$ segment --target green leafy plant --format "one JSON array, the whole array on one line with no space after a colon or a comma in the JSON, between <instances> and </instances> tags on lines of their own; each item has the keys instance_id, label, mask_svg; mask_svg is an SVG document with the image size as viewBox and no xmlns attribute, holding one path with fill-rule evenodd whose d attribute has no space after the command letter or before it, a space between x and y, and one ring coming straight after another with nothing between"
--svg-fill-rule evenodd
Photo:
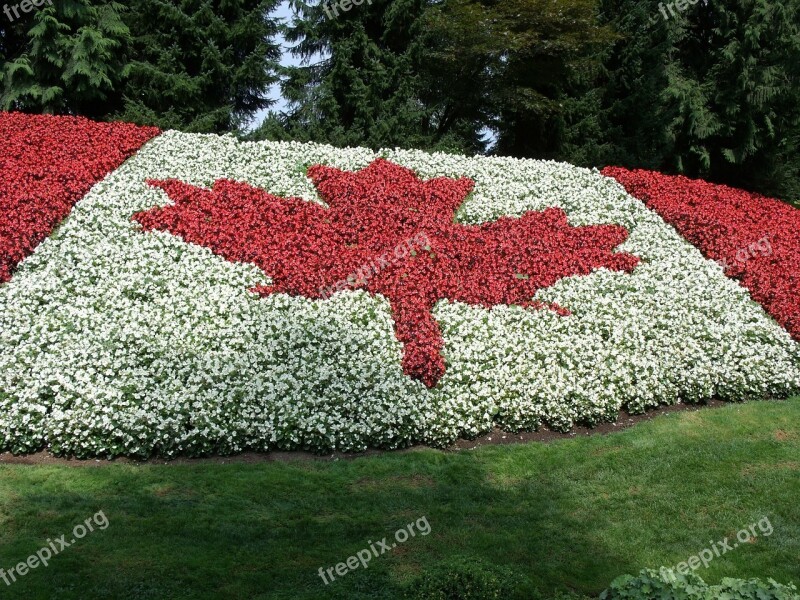
<instances>
[{"instance_id":1,"label":"green leafy plant","mask_svg":"<svg viewBox=\"0 0 800 600\"><path fill-rule=\"evenodd\" d=\"M757 579L747 580L726 578L718 585L712 586L705 583L703 579L691 572L682 574L669 569L659 570L642 570L638 576L625 575L614 580L609 588L600 595L600 600L777 600L800 600L800 595L794 585L782 585L769 578L766 582Z\"/></svg>"},{"instance_id":2,"label":"green leafy plant","mask_svg":"<svg viewBox=\"0 0 800 600\"><path fill-rule=\"evenodd\" d=\"M520 586L521 578L508 569L491 566L478 560L458 557L446 561L427 570L409 587L406 597L410 600L496 600L514 598Z\"/></svg>"}]
</instances>

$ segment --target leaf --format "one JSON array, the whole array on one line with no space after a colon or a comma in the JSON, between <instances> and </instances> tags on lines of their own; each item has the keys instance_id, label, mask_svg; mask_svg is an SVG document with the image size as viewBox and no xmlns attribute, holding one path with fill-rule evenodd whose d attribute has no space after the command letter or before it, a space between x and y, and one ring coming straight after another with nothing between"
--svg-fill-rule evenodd
<instances>
[{"instance_id":1,"label":"leaf","mask_svg":"<svg viewBox=\"0 0 800 600\"><path fill-rule=\"evenodd\" d=\"M319 300L351 288L385 296L391 304L397 337L404 345L403 366L406 373L433 387L445 371L442 334L432 314L435 303L444 299L485 307L515 304L569 314L565 309L532 300L538 289L550 286L563 277L588 274L598 267L630 272L638 263L638 257L613 250L627 238L627 230L615 225L572 227L562 209L548 209L477 226L455 223L454 214L474 186L472 180L440 178L422 182L413 171L379 158L363 170L353 173L322 166L310 167L309 174L329 208L296 198L282 199L244 183L219 179L210 190L173 180L150 182L168 193L174 204L134 215L146 230L168 231L191 243L206 246L230 261L254 263L270 277L274 285L253 290L263 295L282 293ZM411 251L431 247L411 259Z\"/></svg>"}]
</instances>

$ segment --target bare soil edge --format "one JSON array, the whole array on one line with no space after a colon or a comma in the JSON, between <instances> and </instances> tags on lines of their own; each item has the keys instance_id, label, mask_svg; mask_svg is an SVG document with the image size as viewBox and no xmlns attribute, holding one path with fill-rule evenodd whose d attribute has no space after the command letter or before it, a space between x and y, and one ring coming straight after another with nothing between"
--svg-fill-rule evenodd
<instances>
[{"instance_id":1,"label":"bare soil edge","mask_svg":"<svg viewBox=\"0 0 800 600\"><path fill-rule=\"evenodd\" d=\"M214 464L224 465L233 464L253 464L274 462L351 460L359 457L412 452L431 447L418 445L398 450L382 450L372 449L359 453L337 453L318 455L302 451L245 452L237 455L201 457L152 458L145 460L120 457L113 459L80 459L55 456L47 451L23 455L0 453L0 465L45 465L75 467L91 467L112 464L135 465L172 465L176 466ZM570 432L562 433L542 427L539 431L512 433L496 428L491 432L470 440L462 439L446 449L439 449L440 452L456 452L475 449L483 446L550 442L596 435L605 435L623 430L666 414L709 410L736 404L719 400L712 400L702 404L679 404L663 406L641 414L631 414L623 410L615 422L600 423L594 427L574 427Z\"/></svg>"}]
</instances>

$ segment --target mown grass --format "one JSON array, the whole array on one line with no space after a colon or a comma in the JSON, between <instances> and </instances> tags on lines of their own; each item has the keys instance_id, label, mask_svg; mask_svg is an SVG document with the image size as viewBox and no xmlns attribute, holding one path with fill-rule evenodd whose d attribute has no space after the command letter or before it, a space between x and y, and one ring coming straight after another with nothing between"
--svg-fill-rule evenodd
<instances>
[{"instance_id":1,"label":"mown grass","mask_svg":"<svg viewBox=\"0 0 800 600\"><path fill-rule=\"evenodd\" d=\"M101 509L111 523L106 530L92 533L7 588L0 580L0 598L49 599L322 599L396 598L399 590L427 567L456 556L481 559L487 564L509 566L526 579L526 589L577 591L596 595L617 575L647 567L671 566L766 516L775 530L714 560L700 575L711 583L726 577L771 577L783 582L800 582L800 398L784 402L732 405L720 409L669 414L619 433L543 444L486 447L461 453L418 450L332 462L304 460L250 464L51 466L0 466L0 567L8 569ZM414 538L325 587L317 569L331 566L424 515L432 533Z\"/></svg>"}]
</instances>

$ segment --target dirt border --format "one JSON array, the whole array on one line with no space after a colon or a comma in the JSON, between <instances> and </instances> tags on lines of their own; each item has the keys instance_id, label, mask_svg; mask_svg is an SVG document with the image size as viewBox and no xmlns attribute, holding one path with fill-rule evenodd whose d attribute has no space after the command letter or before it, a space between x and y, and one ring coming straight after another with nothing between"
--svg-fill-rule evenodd
<instances>
[{"instance_id":1,"label":"dirt border","mask_svg":"<svg viewBox=\"0 0 800 600\"><path fill-rule=\"evenodd\" d=\"M318 455L303 451L246 452L237 455L201 457L177 457L172 459L154 458L144 460L121 457L113 459L82 459L58 457L46 451L23 455L15 455L8 452L0 454L0 465L32 465L80 467L88 467L118 464L140 466L157 465L252 464L279 462L308 461L330 462L340 460L350 460L363 457L411 452L426 449L448 453L474 449L485 446L536 443L550 443L556 441L596 435L606 435L623 430L666 414L701 411L743 404L722 401L714 399L703 404L680 404L663 406L645 413L632 415L623 409L617 421L598 424L595 428L577 427L566 433L557 432L544 427L535 432L508 433L496 427L492 432L470 440L462 439L445 449L437 449L421 445L398 450L386 450L372 449L359 453L337 453Z\"/></svg>"}]
</instances>

